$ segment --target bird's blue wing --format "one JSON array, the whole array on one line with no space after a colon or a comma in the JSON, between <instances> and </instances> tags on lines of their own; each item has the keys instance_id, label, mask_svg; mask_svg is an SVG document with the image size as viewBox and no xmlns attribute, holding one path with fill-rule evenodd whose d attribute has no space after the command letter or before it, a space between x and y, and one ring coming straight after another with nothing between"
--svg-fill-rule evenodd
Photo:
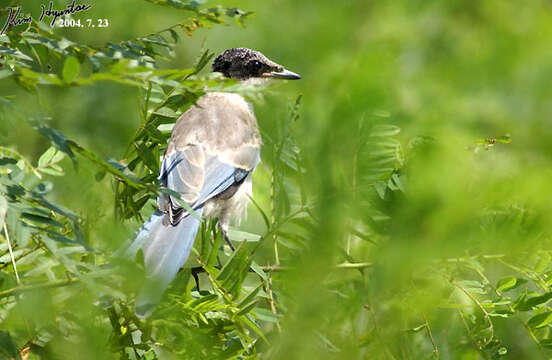
<instances>
[{"instance_id":1,"label":"bird's blue wing","mask_svg":"<svg viewBox=\"0 0 552 360\"><path fill-rule=\"evenodd\" d=\"M223 193L232 186L241 184L249 172L245 169L239 168L221 161L217 156L207 154L198 146L190 146L180 151L176 151L164 158L161 168L160 179L162 185L180 194L182 200L194 209L201 208L206 201ZM170 219L173 224L177 222L188 214L176 200L170 196L162 194L158 201L160 210L169 214Z\"/></svg>"}]
</instances>

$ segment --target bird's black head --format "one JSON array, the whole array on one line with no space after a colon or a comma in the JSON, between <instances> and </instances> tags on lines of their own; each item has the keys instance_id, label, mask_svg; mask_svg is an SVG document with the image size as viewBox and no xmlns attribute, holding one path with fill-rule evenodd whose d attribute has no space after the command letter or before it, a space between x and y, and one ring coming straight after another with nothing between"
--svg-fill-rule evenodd
<instances>
[{"instance_id":1,"label":"bird's black head","mask_svg":"<svg viewBox=\"0 0 552 360\"><path fill-rule=\"evenodd\" d=\"M253 78L273 78L294 80L302 78L297 74L289 71L280 65L271 61L259 52L246 48L232 48L225 51L214 60L213 65L213 71L222 73L226 77L241 80L245 80Z\"/></svg>"}]
</instances>

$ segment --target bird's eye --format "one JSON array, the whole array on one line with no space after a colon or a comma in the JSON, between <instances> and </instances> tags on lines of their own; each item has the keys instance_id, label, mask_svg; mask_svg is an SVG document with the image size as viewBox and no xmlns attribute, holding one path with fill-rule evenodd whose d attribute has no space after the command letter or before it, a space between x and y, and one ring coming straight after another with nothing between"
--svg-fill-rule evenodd
<instances>
[{"instance_id":1,"label":"bird's eye","mask_svg":"<svg viewBox=\"0 0 552 360\"><path fill-rule=\"evenodd\" d=\"M256 60L253 60L248 63L248 67L252 70L258 71L259 70L263 67L262 66L261 62L260 62Z\"/></svg>"}]
</instances>

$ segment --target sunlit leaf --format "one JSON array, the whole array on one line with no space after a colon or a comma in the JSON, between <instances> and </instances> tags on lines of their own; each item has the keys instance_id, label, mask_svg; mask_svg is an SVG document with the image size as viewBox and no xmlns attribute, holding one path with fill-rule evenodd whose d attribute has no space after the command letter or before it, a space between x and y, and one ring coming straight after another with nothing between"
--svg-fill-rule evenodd
<instances>
[{"instance_id":1,"label":"sunlit leaf","mask_svg":"<svg viewBox=\"0 0 552 360\"><path fill-rule=\"evenodd\" d=\"M79 75L80 69L80 65L78 60L74 57L68 57L65 61L63 67L62 76L64 80L68 83L70 83Z\"/></svg>"},{"instance_id":2,"label":"sunlit leaf","mask_svg":"<svg viewBox=\"0 0 552 360\"><path fill-rule=\"evenodd\" d=\"M526 280L514 277L506 277L501 279L497 282L497 283L496 287L498 291L508 291L516 288L522 284L527 282Z\"/></svg>"},{"instance_id":3,"label":"sunlit leaf","mask_svg":"<svg viewBox=\"0 0 552 360\"><path fill-rule=\"evenodd\" d=\"M532 317L527 321L527 325L532 328L540 328L545 326L551 323L552 321L552 312L544 312L546 313L541 313L536 315Z\"/></svg>"}]
</instances>

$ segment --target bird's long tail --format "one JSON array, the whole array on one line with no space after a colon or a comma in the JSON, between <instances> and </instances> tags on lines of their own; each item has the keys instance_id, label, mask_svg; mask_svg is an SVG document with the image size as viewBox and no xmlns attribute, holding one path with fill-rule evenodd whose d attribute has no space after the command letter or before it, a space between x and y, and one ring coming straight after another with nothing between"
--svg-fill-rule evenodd
<instances>
[{"instance_id":1,"label":"bird's long tail","mask_svg":"<svg viewBox=\"0 0 552 360\"><path fill-rule=\"evenodd\" d=\"M134 241L125 252L127 256L134 256L139 249L143 250L146 279L143 287L136 301L136 315L146 317L150 315L156 305L160 300L166 288L186 261L194 242L200 222L198 218L191 215L186 216L176 225L164 224L163 219L166 214L156 211L144 224L140 229ZM196 212L200 217L202 212L199 208Z\"/></svg>"}]
</instances>

